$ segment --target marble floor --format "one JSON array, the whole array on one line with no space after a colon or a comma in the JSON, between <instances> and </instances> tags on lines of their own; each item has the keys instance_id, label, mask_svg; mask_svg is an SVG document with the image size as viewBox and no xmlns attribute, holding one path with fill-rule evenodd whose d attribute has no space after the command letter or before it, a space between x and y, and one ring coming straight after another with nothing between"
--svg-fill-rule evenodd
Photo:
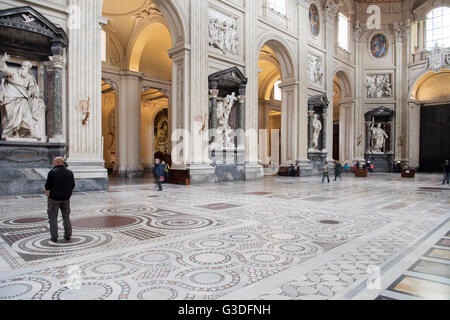
<instances>
[{"instance_id":1,"label":"marble floor","mask_svg":"<svg viewBox=\"0 0 450 320\"><path fill-rule=\"evenodd\" d=\"M113 181L109 191L77 193L72 198L72 220L74 232L71 242L64 242L61 222L59 243L50 243L49 238L45 197L37 195L0 198L0 300L103 299L115 300L154 299L203 300L216 299L239 300L372 299L386 300L397 299L450 299L450 186L441 184L440 175L419 175L414 179L403 179L397 174L374 174L367 178L356 178L346 174L343 180L322 185L320 177L269 177L262 181L186 186L166 185L164 192L157 192L149 179L127 181Z\"/></svg>"}]
</instances>

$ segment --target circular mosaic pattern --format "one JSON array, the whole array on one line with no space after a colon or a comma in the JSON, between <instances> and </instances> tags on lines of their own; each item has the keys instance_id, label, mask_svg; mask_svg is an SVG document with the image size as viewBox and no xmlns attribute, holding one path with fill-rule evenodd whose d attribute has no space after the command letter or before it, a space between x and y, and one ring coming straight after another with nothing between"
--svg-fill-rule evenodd
<instances>
[{"instance_id":1,"label":"circular mosaic pattern","mask_svg":"<svg viewBox=\"0 0 450 320\"><path fill-rule=\"evenodd\" d=\"M279 232L281 233L270 233L266 235L265 236L270 239L274 240L287 241L292 241L296 240L300 238L298 235L290 233L285 233Z\"/></svg>"},{"instance_id":2,"label":"circular mosaic pattern","mask_svg":"<svg viewBox=\"0 0 450 320\"><path fill-rule=\"evenodd\" d=\"M179 273L175 276L182 281L183 285L182 286L191 291L206 291L211 292L225 290L235 286L240 282L241 278L238 273L233 271L229 271L219 270L214 268L214 270L205 270L197 268L196 269L186 270Z\"/></svg>"},{"instance_id":3,"label":"circular mosaic pattern","mask_svg":"<svg viewBox=\"0 0 450 320\"><path fill-rule=\"evenodd\" d=\"M339 234L326 230L325 230L321 232L314 232L306 234L307 233L302 234L306 237L314 241L323 242L330 242L334 243L346 240L347 237L345 235Z\"/></svg>"},{"instance_id":4,"label":"circular mosaic pattern","mask_svg":"<svg viewBox=\"0 0 450 320\"><path fill-rule=\"evenodd\" d=\"M292 243L294 244L279 244L275 246L274 245L275 249L281 250L283 253L288 254L293 254L302 256L306 256L310 255L315 254L319 251L319 247L310 244L306 244L302 243L303 244Z\"/></svg>"},{"instance_id":5,"label":"circular mosaic pattern","mask_svg":"<svg viewBox=\"0 0 450 320\"><path fill-rule=\"evenodd\" d=\"M52 296L52 300L103 300L107 298L111 295L113 291L112 287L106 284L97 282L87 282L85 283L81 283L78 288L73 288L65 287L55 292Z\"/></svg>"},{"instance_id":6,"label":"circular mosaic pattern","mask_svg":"<svg viewBox=\"0 0 450 320\"><path fill-rule=\"evenodd\" d=\"M92 272L96 274L106 275L117 274L122 273L126 268L127 267L122 264L118 263L105 263L101 264L91 268Z\"/></svg>"},{"instance_id":7,"label":"circular mosaic pattern","mask_svg":"<svg viewBox=\"0 0 450 320\"><path fill-rule=\"evenodd\" d=\"M150 221L148 226L154 227L159 229L172 230L184 230L204 228L213 224L213 221L209 219L201 217L187 216L172 216L170 217L166 217L159 219Z\"/></svg>"},{"instance_id":8,"label":"circular mosaic pattern","mask_svg":"<svg viewBox=\"0 0 450 320\"><path fill-rule=\"evenodd\" d=\"M262 250L255 251L250 251L243 254L236 252L235 253L239 260L241 262L247 265L249 265L266 268L270 268L283 267L288 265L293 262L293 258L278 253L274 251Z\"/></svg>"},{"instance_id":9,"label":"circular mosaic pattern","mask_svg":"<svg viewBox=\"0 0 450 320\"><path fill-rule=\"evenodd\" d=\"M89 217L77 219L72 222L72 225L74 228L95 230L96 229L116 229L122 227L128 227L132 226L137 225L143 222L143 219L137 217L119 216L96 216L94 217Z\"/></svg>"},{"instance_id":10,"label":"circular mosaic pattern","mask_svg":"<svg viewBox=\"0 0 450 320\"><path fill-rule=\"evenodd\" d=\"M173 263L177 263L183 266L189 266L191 265L183 261L183 255L177 251L167 250L148 250L148 251L137 253L132 254L127 256L127 261L134 266L145 267L162 267L167 268Z\"/></svg>"},{"instance_id":11,"label":"circular mosaic pattern","mask_svg":"<svg viewBox=\"0 0 450 320\"><path fill-rule=\"evenodd\" d=\"M207 271L209 272L202 272L196 273L190 276L190 280L194 283L202 285L214 285L224 281L225 277L221 274L217 272L211 271Z\"/></svg>"},{"instance_id":12,"label":"circular mosaic pattern","mask_svg":"<svg viewBox=\"0 0 450 320\"><path fill-rule=\"evenodd\" d=\"M189 256L189 260L197 264L204 265L218 265L226 263L230 261L232 257L228 254L219 252L208 251L204 251L206 252L201 252L193 254Z\"/></svg>"},{"instance_id":13,"label":"circular mosaic pattern","mask_svg":"<svg viewBox=\"0 0 450 320\"><path fill-rule=\"evenodd\" d=\"M201 240L196 239L198 240L193 240L189 242L189 246L193 248L200 249L228 249L235 246L235 244L230 242L219 239L199 239Z\"/></svg>"},{"instance_id":14,"label":"circular mosaic pattern","mask_svg":"<svg viewBox=\"0 0 450 320\"><path fill-rule=\"evenodd\" d=\"M29 227L32 225L44 225L49 222L47 218L39 217L23 217L25 218L20 218L8 219L1 221L1 225L2 224L6 226L14 226L19 227L17 226L25 227Z\"/></svg>"},{"instance_id":15,"label":"circular mosaic pattern","mask_svg":"<svg viewBox=\"0 0 450 320\"><path fill-rule=\"evenodd\" d=\"M157 208L155 208L144 206L116 206L114 207L101 209L96 212L107 214L119 214L117 215L124 214L142 214L149 213L157 211Z\"/></svg>"},{"instance_id":16,"label":"circular mosaic pattern","mask_svg":"<svg viewBox=\"0 0 450 320\"><path fill-rule=\"evenodd\" d=\"M22 239L12 244L12 248L16 251L28 254L43 255L52 255L67 254L74 252L86 250L102 246L112 241L112 236L108 234L96 233L98 234L78 234L78 233L72 237L70 242L65 242L61 241L57 243L51 242L48 234L41 234Z\"/></svg>"},{"instance_id":17,"label":"circular mosaic pattern","mask_svg":"<svg viewBox=\"0 0 450 320\"><path fill-rule=\"evenodd\" d=\"M29 284L25 283L9 283L11 284L4 285L0 285L0 300L7 300L14 299L21 296L25 295L31 292L33 288L33 286Z\"/></svg>"},{"instance_id":18,"label":"circular mosaic pattern","mask_svg":"<svg viewBox=\"0 0 450 320\"><path fill-rule=\"evenodd\" d=\"M171 300L175 299L178 295L177 291L175 289L168 287L159 286L155 286L142 291L137 294L137 298L140 300Z\"/></svg>"}]
</instances>

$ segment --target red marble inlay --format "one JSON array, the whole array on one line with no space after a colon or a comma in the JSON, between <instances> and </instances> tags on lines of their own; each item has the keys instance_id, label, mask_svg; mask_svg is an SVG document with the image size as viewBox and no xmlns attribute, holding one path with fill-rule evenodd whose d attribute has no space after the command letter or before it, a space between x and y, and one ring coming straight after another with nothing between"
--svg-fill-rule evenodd
<instances>
[{"instance_id":1,"label":"red marble inlay","mask_svg":"<svg viewBox=\"0 0 450 320\"><path fill-rule=\"evenodd\" d=\"M14 220L13 223L22 224L27 224L38 223L43 222L48 220L46 218L42 218L36 217L34 218L26 218Z\"/></svg>"},{"instance_id":2,"label":"red marble inlay","mask_svg":"<svg viewBox=\"0 0 450 320\"><path fill-rule=\"evenodd\" d=\"M105 216L103 217L93 217L83 218L73 221L72 225L79 228L90 229L95 229L110 228L121 227L131 225L137 222L137 219L132 217L118 216Z\"/></svg>"}]
</instances>

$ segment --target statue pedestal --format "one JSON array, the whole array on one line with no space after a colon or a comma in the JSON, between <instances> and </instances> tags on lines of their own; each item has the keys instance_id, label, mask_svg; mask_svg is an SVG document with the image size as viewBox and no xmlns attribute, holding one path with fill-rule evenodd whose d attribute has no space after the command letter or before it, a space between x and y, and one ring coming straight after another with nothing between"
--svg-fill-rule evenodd
<instances>
[{"instance_id":1,"label":"statue pedestal","mask_svg":"<svg viewBox=\"0 0 450 320\"><path fill-rule=\"evenodd\" d=\"M308 158L312 163L312 175L322 174L322 167L325 162L327 158L327 152L313 151L315 152L308 152Z\"/></svg>"},{"instance_id":2,"label":"statue pedestal","mask_svg":"<svg viewBox=\"0 0 450 320\"><path fill-rule=\"evenodd\" d=\"M66 144L32 143L22 141L21 142L5 141L0 141L0 196L7 196L29 194L40 193L44 193L44 188L48 173L52 167L52 161L54 157L60 156L64 156L66 152Z\"/></svg>"},{"instance_id":3,"label":"statue pedestal","mask_svg":"<svg viewBox=\"0 0 450 320\"><path fill-rule=\"evenodd\" d=\"M385 173L392 172L392 166L394 158L394 154L390 153L386 154L382 153L366 153L365 155L366 163L369 161L374 164L374 171L372 172L383 172Z\"/></svg>"},{"instance_id":4,"label":"statue pedestal","mask_svg":"<svg viewBox=\"0 0 450 320\"><path fill-rule=\"evenodd\" d=\"M245 149L228 148L224 147L222 148L210 148L209 150L210 158L212 161L211 165L214 167L215 182L234 181L242 181L246 180L245 155Z\"/></svg>"}]
</instances>

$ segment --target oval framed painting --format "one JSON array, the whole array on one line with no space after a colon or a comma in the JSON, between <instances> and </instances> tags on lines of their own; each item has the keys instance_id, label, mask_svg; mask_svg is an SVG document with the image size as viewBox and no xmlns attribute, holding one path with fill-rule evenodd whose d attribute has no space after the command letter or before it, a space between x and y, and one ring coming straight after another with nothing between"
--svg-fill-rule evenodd
<instances>
[{"instance_id":1,"label":"oval framed painting","mask_svg":"<svg viewBox=\"0 0 450 320\"><path fill-rule=\"evenodd\" d=\"M378 34L373 35L370 42L370 50L372 55L376 58L382 58L386 56L388 52L389 46L387 38L384 34L380 33L376 33Z\"/></svg>"},{"instance_id":2,"label":"oval framed painting","mask_svg":"<svg viewBox=\"0 0 450 320\"><path fill-rule=\"evenodd\" d=\"M309 19L310 29L312 34L317 37L319 35L320 29L320 23L319 12L316 5L314 3L310 5L309 12Z\"/></svg>"}]
</instances>

